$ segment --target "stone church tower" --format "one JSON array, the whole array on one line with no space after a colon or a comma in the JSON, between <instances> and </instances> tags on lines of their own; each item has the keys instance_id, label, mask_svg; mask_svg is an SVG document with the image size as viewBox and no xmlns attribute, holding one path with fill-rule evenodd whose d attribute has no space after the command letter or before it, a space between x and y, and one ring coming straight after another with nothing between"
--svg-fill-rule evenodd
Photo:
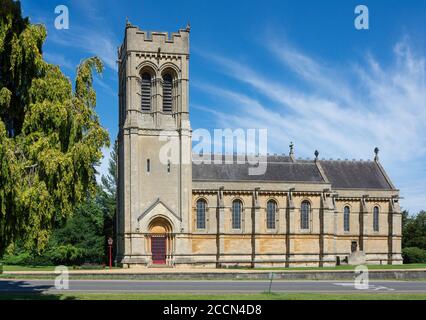
<instances>
[{"instance_id":1,"label":"stone church tower","mask_svg":"<svg viewBox=\"0 0 426 320\"><path fill-rule=\"evenodd\" d=\"M135 264L149 265L153 263L170 264L172 252L175 260L189 252L188 234L191 226L189 215L192 199L191 132L188 101L189 26L177 33L145 32L127 22L124 41L118 52L119 60L119 139L117 241L117 262L124 265Z\"/></svg>"}]
</instances>

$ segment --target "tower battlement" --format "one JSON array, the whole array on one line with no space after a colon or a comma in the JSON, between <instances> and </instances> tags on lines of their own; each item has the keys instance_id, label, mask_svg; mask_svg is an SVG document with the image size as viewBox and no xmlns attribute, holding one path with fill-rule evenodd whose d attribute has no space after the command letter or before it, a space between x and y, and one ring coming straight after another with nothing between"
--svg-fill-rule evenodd
<instances>
[{"instance_id":1,"label":"tower battlement","mask_svg":"<svg viewBox=\"0 0 426 320\"><path fill-rule=\"evenodd\" d=\"M127 24L125 31L125 36L122 51L125 47L125 51L139 51L157 53L160 49L161 53L185 55L189 54L189 35L190 31L189 24L185 29L181 29L176 32L163 32L142 30L136 26L129 24Z\"/></svg>"}]
</instances>

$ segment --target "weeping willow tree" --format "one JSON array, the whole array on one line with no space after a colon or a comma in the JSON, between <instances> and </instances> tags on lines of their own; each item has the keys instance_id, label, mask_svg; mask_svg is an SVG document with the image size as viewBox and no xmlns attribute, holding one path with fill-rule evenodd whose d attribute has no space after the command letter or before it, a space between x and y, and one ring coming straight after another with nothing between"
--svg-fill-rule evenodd
<instances>
[{"instance_id":1,"label":"weeping willow tree","mask_svg":"<svg viewBox=\"0 0 426 320\"><path fill-rule=\"evenodd\" d=\"M53 226L70 215L76 206L90 193L94 192L96 187L95 166L102 157L101 148L109 143L108 132L101 127L95 110L96 102L96 94L93 88L93 72L102 73L103 65L99 58L91 57L81 62L77 69L74 89L69 79L60 71L59 67L45 62L42 55L42 46L46 37L46 30L44 26L31 24L28 18L23 18L19 1L7 0L0 0L0 248L0 257L2 257L7 247L19 240L26 248L41 251L46 245Z\"/></svg>"}]
</instances>

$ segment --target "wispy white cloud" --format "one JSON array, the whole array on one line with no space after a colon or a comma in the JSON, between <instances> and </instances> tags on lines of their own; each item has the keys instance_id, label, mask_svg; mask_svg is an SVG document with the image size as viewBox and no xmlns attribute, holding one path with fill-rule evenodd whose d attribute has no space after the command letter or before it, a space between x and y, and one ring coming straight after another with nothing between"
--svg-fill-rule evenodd
<instances>
[{"instance_id":1,"label":"wispy white cloud","mask_svg":"<svg viewBox=\"0 0 426 320\"><path fill-rule=\"evenodd\" d=\"M113 70L117 70L116 59L116 53L119 43L102 10L104 2L97 0L74 0L68 5L69 11L69 17L70 21L68 30L57 30L54 26L54 21L57 15L54 11L55 6L60 4L51 6L51 11L45 10L43 6L37 5L30 1L24 1L23 9L26 16L26 10L30 8L31 23L42 23L47 27L48 31L47 43L51 42L69 49L77 49L83 53L82 58L86 58L89 55L95 55L100 57L103 61L105 66ZM59 64L60 60L53 56L52 50L49 47L48 51L54 59L51 59L52 63ZM68 68L69 61L63 61L66 65L60 65ZM69 50L69 54L75 54L75 50ZM68 52L64 52L64 57L67 56Z\"/></svg>"},{"instance_id":2,"label":"wispy white cloud","mask_svg":"<svg viewBox=\"0 0 426 320\"><path fill-rule=\"evenodd\" d=\"M91 55L95 55L100 57L106 66L113 70L117 70L116 59L117 42L115 40L113 35L101 29L99 30L75 26L65 31L61 30L61 31L52 32L49 39L53 42L59 45L68 47L77 48Z\"/></svg>"},{"instance_id":3,"label":"wispy white cloud","mask_svg":"<svg viewBox=\"0 0 426 320\"><path fill-rule=\"evenodd\" d=\"M69 12L70 22L69 29L65 30L58 30L54 28L52 23L45 22L49 28L49 32L48 41L52 41L54 44L78 50L84 53L84 58L90 55L95 55L101 58L104 62L105 66L113 70L117 70L116 59L116 54L119 43L114 33L108 24L102 12L102 2L95 0L88 1L80 0L74 0L72 6L69 6Z\"/></svg>"},{"instance_id":4,"label":"wispy white cloud","mask_svg":"<svg viewBox=\"0 0 426 320\"><path fill-rule=\"evenodd\" d=\"M76 68L76 66L69 60L64 56L61 54L49 52L45 52L43 55L47 62L48 62L52 64L58 65L69 70L72 70Z\"/></svg>"},{"instance_id":5,"label":"wispy white cloud","mask_svg":"<svg viewBox=\"0 0 426 320\"><path fill-rule=\"evenodd\" d=\"M219 66L218 70L240 83L243 87L237 91L223 88L219 85L199 83L196 88L220 100L215 112L224 114L217 117L218 125L239 127L268 128L269 134L269 151L274 152L286 151L289 140L295 141L298 154L304 156L311 155L316 148L326 157L356 158L371 158L375 145L382 149L380 156L391 177L395 177L395 184L402 187L401 193L406 198L402 203L414 211L426 207L426 163L423 159L426 155L426 108L425 59L423 55L413 53L407 41L405 40L396 44L393 51L394 61L386 66L380 63L370 54L366 54L364 64L349 63L345 66L324 63L287 44L279 46L276 41L272 41L268 49L277 62L275 69L285 69L300 78L302 85L297 88L291 87L286 83L274 80L253 68L234 60L218 55L201 53ZM420 175L412 174L415 167L424 173ZM255 92L254 98L245 92ZM416 186L415 190L405 186ZM227 105L234 108L224 109Z\"/></svg>"}]
</instances>

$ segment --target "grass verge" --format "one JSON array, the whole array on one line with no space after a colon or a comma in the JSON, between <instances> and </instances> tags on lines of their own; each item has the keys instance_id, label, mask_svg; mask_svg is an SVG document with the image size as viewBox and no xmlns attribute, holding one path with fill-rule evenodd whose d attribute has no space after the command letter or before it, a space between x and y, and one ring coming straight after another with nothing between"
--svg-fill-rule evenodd
<instances>
[{"instance_id":1,"label":"grass verge","mask_svg":"<svg viewBox=\"0 0 426 320\"><path fill-rule=\"evenodd\" d=\"M332 294L298 293L280 293L240 294L138 294L134 293L120 294L77 293L55 294L23 294L18 293L14 294L0 294L0 300L426 300L426 294L387 294L383 293L379 294Z\"/></svg>"},{"instance_id":2,"label":"grass verge","mask_svg":"<svg viewBox=\"0 0 426 320\"><path fill-rule=\"evenodd\" d=\"M37 271L54 271L56 266L39 266L27 265L29 266L21 265L3 265L3 270L4 272L13 271L30 271L28 272ZM95 265L97 266L69 266L70 271L71 270L88 270L86 271L95 270L100 270L109 269L109 268L101 266ZM112 269L122 269L120 268L115 268L115 267Z\"/></svg>"}]
</instances>

